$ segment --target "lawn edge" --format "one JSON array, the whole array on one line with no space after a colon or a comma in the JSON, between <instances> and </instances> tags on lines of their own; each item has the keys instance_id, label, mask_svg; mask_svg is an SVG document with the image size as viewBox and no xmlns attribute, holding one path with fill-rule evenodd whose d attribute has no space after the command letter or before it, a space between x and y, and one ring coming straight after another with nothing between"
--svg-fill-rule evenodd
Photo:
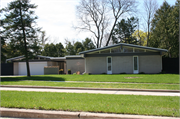
<instances>
[{"instance_id":1,"label":"lawn edge","mask_svg":"<svg viewBox=\"0 0 180 119\"><path fill-rule=\"evenodd\" d=\"M161 116L157 116L149 115L151 116L143 115L137 115L123 114L105 113L101 113L83 112L77 112L59 111L43 110L27 109L9 108L0 107L1 115L3 117L10 117L27 118L72 118L76 119L83 118L101 118L101 119L105 118L118 119L122 118L127 119L153 119L163 119L161 118L168 119L172 118L176 119L180 119L180 118L176 117Z\"/></svg>"}]
</instances>

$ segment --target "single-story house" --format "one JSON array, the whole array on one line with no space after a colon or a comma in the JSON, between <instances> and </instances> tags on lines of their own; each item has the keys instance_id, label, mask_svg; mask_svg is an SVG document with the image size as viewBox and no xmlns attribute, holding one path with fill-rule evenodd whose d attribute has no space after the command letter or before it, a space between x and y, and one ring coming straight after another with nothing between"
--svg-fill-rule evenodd
<instances>
[{"instance_id":1,"label":"single-story house","mask_svg":"<svg viewBox=\"0 0 180 119\"><path fill-rule=\"evenodd\" d=\"M85 60L85 73L100 74L104 73L111 74L128 73L132 74L136 74L141 72L146 73L158 73L162 71L162 54L168 50L164 49L156 48L142 46L130 44L120 43L118 44L104 47L90 50L81 52L78 54L83 55L83 56Z\"/></svg>"},{"instance_id":2,"label":"single-story house","mask_svg":"<svg viewBox=\"0 0 180 119\"><path fill-rule=\"evenodd\" d=\"M84 57L83 59L81 55L74 55L62 57L57 57L41 56L39 55L34 58L29 60L30 71L31 75L44 75L45 73L44 68L47 67L58 67L59 71L61 69L63 69L63 73L67 73L68 69L72 70L71 71L71 73L77 73L75 72L80 71L81 75L83 73L85 69L84 68ZM25 59L25 56L21 56L12 58L6 60L6 62L12 62L13 64L13 75L27 75L26 63L24 59Z\"/></svg>"},{"instance_id":3,"label":"single-story house","mask_svg":"<svg viewBox=\"0 0 180 119\"><path fill-rule=\"evenodd\" d=\"M63 73L67 73L69 68L71 71L71 73L75 73L79 70L81 74L83 73L100 74L104 73L111 74L116 74L123 73L136 74L141 72L148 73L158 73L162 71L162 57L163 53L168 51L165 49L155 48L136 45L130 44L120 43L118 44L104 47L90 50L81 52L79 54L81 55L73 55L62 57L57 57L39 56L41 55L36 56L36 58L29 60L30 70L31 75L44 75L45 73L44 68L47 67L53 67L55 66L59 68L59 69L63 69ZM26 62L22 59L26 58L23 56L18 56L20 57L16 57L5 60L13 62L13 71L14 75L26 75L27 73L26 66Z\"/></svg>"}]
</instances>

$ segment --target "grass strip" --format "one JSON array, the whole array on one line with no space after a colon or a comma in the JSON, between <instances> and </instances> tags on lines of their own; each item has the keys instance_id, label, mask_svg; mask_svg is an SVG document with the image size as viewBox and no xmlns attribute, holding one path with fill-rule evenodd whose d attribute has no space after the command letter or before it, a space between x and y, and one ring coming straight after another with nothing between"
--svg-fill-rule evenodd
<instances>
[{"instance_id":1,"label":"grass strip","mask_svg":"<svg viewBox=\"0 0 180 119\"><path fill-rule=\"evenodd\" d=\"M20 77L1 77L1 81L3 82L4 81L12 80L16 81L21 80L39 80L56 81L86 81L103 82L127 82L144 83L166 83L175 84L179 84L179 75L177 74L120 74L118 75L43 75L28 77L24 76Z\"/></svg>"},{"instance_id":2,"label":"grass strip","mask_svg":"<svg viewBox=\"0 0 180 119\"><path fill-rule=\"evenodd\" d=\"M84 93L80 94L72 93L40 92L33 92L13 91L1 91L1 107L14 108L38 109L49 110L54 110L75 111L100 112L107 113L129 114L147 115L166 116L175 116L175 117L179 116L179 97L156 96L152 96L122 95L97 94L86 94Z\"/></svg>"},{"instance_id":3,"label":"grass strip","mask_svg":"<svg viewBox=\"0 0 180 119\"><path fill-rule=\"evenodd\" d=\"M162 89L175 90L179 90L179 85L177 84L136 84L120 83L94 83L74 82L72 83L68 82L59 82L43 81L25 81L19 80L21 81L5 81L1 82L1 85L20 85L37 86L47 86L64 87L81 87L98 88L122 88L139 89Z\"/></svg>"}]
</instances>

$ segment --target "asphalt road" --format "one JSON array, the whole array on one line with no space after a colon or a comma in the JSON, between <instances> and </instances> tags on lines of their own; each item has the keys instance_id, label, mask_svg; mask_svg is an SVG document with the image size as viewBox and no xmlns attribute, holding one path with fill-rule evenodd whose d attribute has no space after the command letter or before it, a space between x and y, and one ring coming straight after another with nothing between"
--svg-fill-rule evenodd
<instances>
[{"instance_id":1,"label":"asphalt road","mask_svg":"<svg viewBox=\"0 0 180 119\"><path fill-rule=\"evenodd\" d=\"M110 94L121 95L119 94L128 95L145 95L160 96L180 96L180 93L164 92L153 92L137 91L116 91L100 90L84 90L68 89L53 89L37 88L13 88L1 87L0 90L4 90L19 91L29 91L44 92L58 92L73 93L86 93L101 94Z\"/></svg>"}]
</instances>

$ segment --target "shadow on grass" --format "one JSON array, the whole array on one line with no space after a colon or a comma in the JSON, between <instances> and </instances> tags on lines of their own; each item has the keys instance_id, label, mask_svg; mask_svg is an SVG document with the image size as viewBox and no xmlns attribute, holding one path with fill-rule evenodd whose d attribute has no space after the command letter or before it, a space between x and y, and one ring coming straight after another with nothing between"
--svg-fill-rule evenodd
<instances>
[{"instance_id":1,"label":"shadow on grass","mask_svg":"<svg viewBox=\"0 0 180 119\"><path fill-rule=\"evenodd\" d=\"M1 82L10 81L20 81L27 80L42 81L65 81L65 78L61 78L63 77L57 75L57 77L51 76L37 76L25 77L27 76L21 77L1 77Z\"/></svg>"}]
</instances>

